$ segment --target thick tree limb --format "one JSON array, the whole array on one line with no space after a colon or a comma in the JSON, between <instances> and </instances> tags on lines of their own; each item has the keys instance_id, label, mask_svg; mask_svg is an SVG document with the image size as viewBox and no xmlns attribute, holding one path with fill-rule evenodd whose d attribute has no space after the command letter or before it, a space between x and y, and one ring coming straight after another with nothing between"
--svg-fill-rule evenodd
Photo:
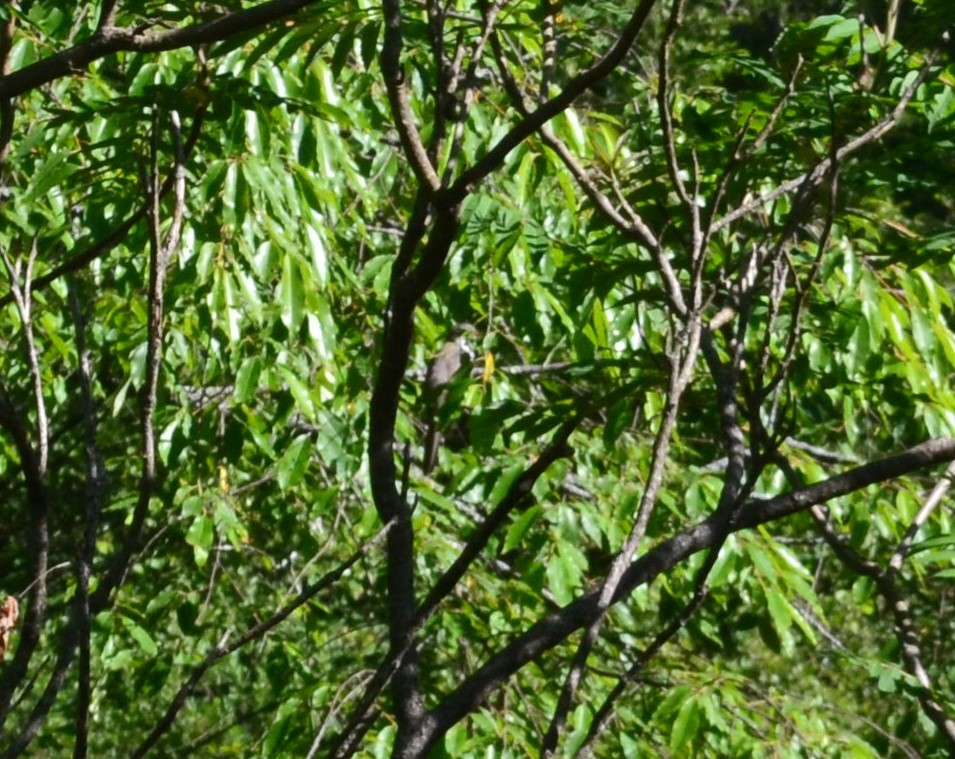
<instances>
[{"instance_id":1,"label":"thick tree limb","mask_svg":"<svg viewBox=\"0 0 955 759\"><path fill-rule=\"evenodd\" d=\"M145 32L138 28L102 27L87 40L0 78L0 102L19 96L58 79L78 73L95 61L117 52L160 52L221 41L241 33L258 29L291 15L315 3L319 0L272 0L249 8L224 15L210 21L175 29L156 32Z\"/></svg>"},{"instance_id":2,"label":"thick tree limb","mask_svg":"<svg viewBox=\"0 0 955 759\"><path fill-rule=\"evenodd\" d=\"M385 21L385 36L381 56L381 64L392 112L403 150L421 186L433 191L437 191L441 183L417 129L409 101L405 79L401 66L400 56L403 44L402 21L399 0L384 0L383 5ZM441 62L436 60L435 65L441 68Z\"/></svg>"},{"instance_id":3,"label":"thick tree limb","mask_svg":"<svg viewBox=\"0 0 955 759\"><path fill-rule=\"evenodd\" d=\"M82 759L88 755L88 736L90 709L92 697L91 617L89 589L101 511L105 496L106 477L103 459L97 444L97 413L93 390L93 373L91 359L86 340L86 324L77 293L77 285L74 279L68 280L69 300L73 321L79 367L80 391L83 408L84 434L84 455L86 467L83 544L77 551L77 590L74 615L79 648L79 665L75 728L74 759Z\"/></svg>"},{"instance_id":4,"label":"thick tree limb","mask_svg":"<svg viewBox=\"0 0 955 759\"><path fill-rule=\"evenodd\" d=\"M369 716L375 701L399 668L415 644L415 637L443 600L449 596L468 569L481 554L491 539L515 510L526 506L535 483L554 462L571 454L567 441L581 420L578 416L563 424L551 442L534 462L513 482L504 496L469 538L458 556L436 582L418 609L401 645L392 648L367 685L360 701L331 755L335 757L347 757L355 753L370 724ZM433 723L425 719L418 728L420 733L433 728Z\"/></svg>"},{"instance_id":5,"label":"thick tree limb","mask_svg":"<svg viewBox=\"0 0 955 759\"><path fill-rule=\"evenodd\" d=\"M590 623L598 611L599 589L596 589L538 622L502 649L470 676L431 713L437 724L430 745L434 745L447 730L474 710L505 680L542 654L563 642L574 632ZM805 511L814 505L856 492L870 485L903 476L937 464L955 461L955 439L934 439L889 458L868 463L826 480L771 499L751 499L740 508L733 531L756 527ZM693 554L716 545L723 536L723 529L715 515L661 543L630 565L613 600L618 603L640 586L646 584Z\"/></svg>"}]
</instances>

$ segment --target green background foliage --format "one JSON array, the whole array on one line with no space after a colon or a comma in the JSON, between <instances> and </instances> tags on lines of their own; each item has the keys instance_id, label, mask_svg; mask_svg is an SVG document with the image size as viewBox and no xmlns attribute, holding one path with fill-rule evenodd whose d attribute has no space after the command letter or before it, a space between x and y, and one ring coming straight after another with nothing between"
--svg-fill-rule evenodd
<instances>
[{"instance_id":1,"label":"green background foliage","mask_svg":"<svg viewBox=\"0 0 955 759\"><path fill-rule=\"evenodd\" d=\"M36 514L18 427L37 451L42 423L33 389L38 382L49 424L47 611L36 651L13 693L0 744L11 755L62 756L73 750L83 676L90 686L89 755L124 756L145 740L194 669L362 550L362 559L282 621L204 671L154 753L177 756L325 756L389 649L388 579L394 557L374 538L381 529L366 452L402 241L412 233L419 184L402 147L381 64L385 16L377 2L311 2L294 15L205 45L115 52L10 100L12 132L0 177L0 246L9 260L3 294L23 286L27 261L35 259L30 320L6 294L0 320L4 436L0 436L0 595L17 595L25 611L36 576ZM688 296L699 285L701 325L729 307L737 315L711 333L713 356L740 369L735 389L747 452L744 499L773 497L955 430L953 280L955 245L955 83L949 2L903 2L894 39L887 38L885 3L690 3L662 68L669 4L660 4L624 61L546 127L615 207L637 209ZM409 369L401 384L393 449L414 532L413 568L419 602L568 419L579 418L566 454L551 463L419 632L422 699L433 710L509 641L602 584L636 517L670 399L670 370L690 328L674 307L655 250L608 219L546 138L533 133L469 190L447 259L417 309ZM594 750L598 756L948 756L949 744L923 708L927 692L949 715L955 710L952 597L955 551L949 498L921 525L895 583L909 603L930 688L908 671L886 597L874 579L843 561L806 513L726 536L700 605L629 687ZM604 53L630 18L631 4L514 0L501 7L495 41L463 61L469 100L441 94L424 3L405 3L403 69L412 115L426 145L440 129L461 130L431 156L438 176L460 177L537 103L556 94ZM727 479L718 380L703 361L690 371L640 555L715 513ZM559 751L574 756L616 681L693 597L706 556L700 552L630 592L607 615L562 734ZM579 638L569 635L495 686L437 741L434 756L537 756ZM885 567L941 475L937 467L863 488L828 503L829 528L859 557ZM173 227L175 191L164 194L153 226L147 213L150 176L168 177L183 153L185 224L168 270L155 418L157 481L143 486L143 403L148 391L150 236ZM101 3L21 2L0 8L11 33L6 72L16 72L98 35ZM468 443L443 448L434 473L420 471L425 365L459 322L477 326L476 359L452 381L437 417L443 427L465 418ZM122 581L92 610L89 674L72 666L28 748L18 743L63 650L73 655L84 541L91 537L92 599L122 554L142 494L149 504ZM114 26L149 33L198 24L253 4L240 2L119 4ZM903 96L908 102L887 132L846 157L818 183L752 203L891 117ZM485 28L481 2L455 1L442 33L449 54L472 54ZM389 755L402 722L385 694L360 748L371 756ZM694 207L711 229L700 257L693 257ZM541 27L554 23L556 63L548 70ZM89 472L89 433L105 472L98 489ZM89 358L90 401L84 400L81 338ZM12 672L18 630L0 672ZM37 344L35 367L24 347L27 332Z\"/></svg>"}]
</instances>

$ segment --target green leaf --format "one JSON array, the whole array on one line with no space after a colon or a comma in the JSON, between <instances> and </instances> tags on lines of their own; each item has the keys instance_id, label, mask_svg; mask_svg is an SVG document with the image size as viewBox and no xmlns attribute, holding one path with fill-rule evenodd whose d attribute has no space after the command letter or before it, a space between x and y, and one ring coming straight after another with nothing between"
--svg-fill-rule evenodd
<instances>
[{"instance_id":1,"label":"green leaf","mask_svg":"<svg viewBox=\"0 0 955 759\"><path fill-rule=\"evenodd\" d=\"M674 721L670 736L670 746L671 750L678 752L694 739L699 729L701 722L701 715L699 705L695 697L688 697L681 705Z\"/></svg>"},{"instance_id":2,"label":"green leaf","mask_svg":"<svg viewBox=\"0 0 955 759\"><path fill-rule=\"evenodd\" d=\"M308 467L313 447L312 438L310 434L304 434L297 437L288 448L277 463L277 477L280 488L284 491L300 482Z\"/></svg>"},{"instance_id":3,"label":"green leaf","mask_svg":"<svg viewBox=\"0 0 955 759\"><path fill-rule=\"evenodd\" d=\"M305 384L292 370L285 366L278 366L277 368L288 387L296 403L297 408L309 421L313 423L317 421L317 410L315 404L312 399L309 389Z\"/></svg>"},{"instance_id":4,"label":"green leaf","mask_svg":"<svg viewBox=\"0 0 955 759\"><path fill-rule=\"evenodd\" d=\"M582 579L583 569L586 565L586 560L577 548L564 541L559 541L556 547L556 551L547 562L547 575L550 589L559 604L566 604L573 600L574 592L579 586Z\"/></svg>"},{"instance_id":5,"label":"green leaf","mask_svg":"<svg viewBox=\"0 0 955 759\"><path fill-rule=\"evenodd\" d=\"M301 272L298 262L291 254L286 253L283 260L282 275L279 287L278 297L281 308L281 318L284 325L293 333L297 331L304 316L304 286Z\"/></svg>"},{"instance_id":6,"label":"green leaf","mask_svg":"<svg viewBox=\"0 0 955 759\"><path fill-rule=\"evenodd\" d=\"M122 623L142 651L148 656L152 657L158 655L158 648L155 642L148 632L129 617L123 616Z\"/></svg>"},{"instance_id":7,"label":"green leaf","mask_svg":"<svg viewBox=\"0 0 955 759\"><path fill-rule=\"evenodd\" d=\"M259 388L259 380L262 369L262 361L258 356L244 361L240 367L236 377L236 383L234 395L234 399L237 404L241 404L249 402L256 394Z\"/></svg>"},{"instance_id":8,"label":"green leaf","mask_svg":"<svg viewBox=\"0 0 955 759\"><path fill-rule=\"evenodd\" d=\"M519 514L509 527L506 534L503 548L504 552L508 552L514 549L520 545L524 537L539 519L543 511L541 506L535 505Z\"/></svg>"},{"instance_id":9,"label":"green leaf","mask_svg":"<svg viewBox=\"0 0 955 759\"><path fill-rule=\"evenodd\" d=\"M214 537L214 525L212 519L204 515L200 515L195 518L187 532L186 537L186 542L193 546L196 565L200 567L204 566L208 558L209 549L212 545Z\"/></svg>"},{"instance_id":10,"label":"green leaf","mask_svg":"<svg viewBox=\"0 0 955 759\"><path fill-rule=\"evenodd\" d=\"M361 55L363 65L366 70L370 69L372 63L375 59L377 51L377 42L381 27L379 23L369 23L364 25L359 35Z\"/></svg>"}]
</instances>

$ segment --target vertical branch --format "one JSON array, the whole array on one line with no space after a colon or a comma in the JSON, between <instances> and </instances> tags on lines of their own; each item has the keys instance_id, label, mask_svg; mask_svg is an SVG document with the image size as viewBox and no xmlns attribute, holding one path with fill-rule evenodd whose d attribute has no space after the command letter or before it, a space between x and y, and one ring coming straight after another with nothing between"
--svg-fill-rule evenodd
<instances>
[{"instance_id":1,"label":"vertical branch","mask_svg":"<svg viewBox=\"0 0 955 759\"><path fill-rule=\"evenodd\" d=\"M86 342L85 319L81 309L75 279L70 277L68 281L70 307L72 312L79 364L80 392L82 401L84 433L84 452L86 467L84 524L84 537L82 546L78 553L77 572L76 625L79 642L79 662L77 702L76 706L74 759L87 756L88 746L89 711L91 702L91 657L90 653L91 621L89 590L92 563L95 552L100 513L104 499L105 473L103 462L97 444L96 404L93 397L91 361Z\"/></svg>"},{"instance_id":2,"label":"vertical branch","mask_svg":"<svg viewBox=\"0 0 955 759\"><path fill-rule=\"evenodd\" d=\"M658 55L659 79L657 93L657 103L660 117L667 168L677 194L684 206L689 209L694 205L688 193L680 169L676 153L669 91L670 57L674 40L680 25L684 0L674 0Z\"/></svg>"},{"instance_id":3,"label":"vertical branch","mask_svg":"<svg viewBox=\"0 0 955 759\"><path fill-rule=\"evenodd\" d=\"M418 655L410 643L414 635L415 593L414 535L410 508L398 489L398 474L395 462L395 428L402 384L407 368L413 336L414 314L418 303L438 277L458 231L460 219L460 205L438 210L417 265L405 272L403 268L393 270L383 341L383 348L371 401L368 450L372 495L382 523L395 522L387 537L389 634L391 652L400 652L410 647L408 655L403 658L393 680L399 728L397 750L414 754L414 745L404 743L418 738L426 717L421 691Z\"/></svg>"},{"instance_id":4,"label":"vertical branch","mask_svg":"<svg viewBox=\"0 0 955 759\"><path fill-rule=\"evenodd\" d=\"M12 262L6 250L0 250L0 254L11 282L11 293L21 320L24 344L33 393L36 414L37 460L38 473L41 478L45 475L47 467L49 442L49 433L47 413L43 392L43 382L39 365L39 358L33 330L32 315L32 289L33 270L38 250L37 243L34 239L25 267L23 267L20 260ZM20 282L21 273L23 277L22 286Z\"/></svg>"},{"instance_id":5,"label":"vertical branch","mask_svg":"<svg viewBox=\"0 0 955 759\"><path fill-rule=\"evenodd\" d=\"M381 53L381 64L389 100L402 147L420 184L434 192L440 187L440 182L416 126L409 101L405 78L401 65L401 54L403 46L402 18L399 0L382 0L385 23L384 41Z\"/></svg>"},{"instance_id":6,"label":"vertical branch","mask_svg":"<svg viewBox=\"0 0 955 759\"><path fill-rule=\"evenodd\" d=\"M116 10L116 0L102 0L97 28L98 32L115 27Z\"/></svg>"},{"instance_id":7,"label":"vertical branch","mask_svg":"<svg viewBox=\"0 0 955 759\"><path fill-rule=\"evenodd\" d=\"M0 384L0 424L10 433L17 449L26 486L31 526L29 543L32 557L33 583L30 592L28 608L16 656L0 682L0 728L5 721L14 690L24 677L39 640L41 630L46 618L49 545L48 500L45 482L48 454L49 431L38 352L33 333L31 290L33 269L38 247L34 240L25 268L19 259L14 263L6 250L0 250L0 255L9 275L11 292L21 321L23 341L34 400L36 419L36 445L31 444L26 427L5 387Z\"/></svg>"},{"instance_id":8,"label":"vertical branch","mask_svg":"<svg viewBox=\"0 0 955 759\"><path fill-rule=\"evenodd\" d=\"M883 43L883 48L887 49L894 40L898 21L901 4L901 0L890 0L889 6L887 10L886 23L886 31Z\"/></svg>"},{"instance_id":9,"label":"vertical branch","mask_svg":"<svg viewBox=\"0 0 955 759\"><path fill-rule=\"evenodd\" d=\"M615 557L601 587L594 616L587 627L564 682L560 696L542 745L542 756L553 756L556 751L559 737L573 703L574 695L580 683L586 663L597 641L606 614L618 592L622 580L644 536L663 484L670 443L675 430L682 395L689 383L696 365L702 328L699 313L693 312L683 336L684 345L673 349L670 378L665 411L655 438L651 459L650 472L640 503L636 519L624 544Z\"/></svg>"},{"instance_id":10,"label":"vertical branch","mask_svg":"<svg viewBox=\"0 0 955 759\"><path fill-rule=\"evenodd\" d=\"M555 0L540 0L539 9L541 16L542 55L540 81L539 102L547 101L551 84L556 68L557 46L556 28L558 16L560 10L559 3Z\"/></svg>"},{"instance_id":11,"label":"vertical branch","mask_svg":"<svg viewBox=\"0 0 955 759\"><path fill-rule=\"evenodd\" d=\"M454 83L445 51L444 41L445 21L445 14L440 4L440 0L426 0L426 9L432 58L436 75L433 95L434 109L432 124L432 135L428 148L428 157L432 166L438 166L438 156L444 139L447 122L454 109Z\"/></svg>"},{"instance_id":12,"label":"vertical branch","mask_svg":"<svg viewBox=\"0 0 955 759\"><path fill-rule=\"evenodd\" d=\"M479 2L484 29L468 54L469 62L465 72L463 66L465 47L460 48L451 67L448 91L457 95L463 79L465 85L459 102L455 107L461 110L460 116L454 122L443 179L445 185L450 185L463 147L463 139L467 120L466 114L476 99L479 79L478 70L487 42L495 32L496 20L504 0L495 0L489 5L487 0Z\"/></svg>"},{"instance_id":13,"label":"vertical branch","mask_svg":"<svg viewBox=\"0 0 955 759\"><path fill-rule=\"evenodd\" d=\"M4 165L9 152L13 131L15 112L12 99L8 98L0 101L0 169ZM6 77L10 72L10 54L12 50L15 19L12 14L0 30L0 77ZM16 0L12 0L11 7L17 7Z\"/></svg>"},{"instance_id":14,"label":"vertical branch","mask_svg":"<svg viewBox=\"0 0 955 759\"><path fill-rule=\"evenodd\" d=\"M48 498L44 481L39 469L36 455L21 417L4 385L0 382L0 425L11 435L20 460L20 466L26 486L30 523L28 542L31 558L31 572L34 578L30 586L26 613L20 632L15 656L9 665L5 667L0 682L0 731L8 715L14 691L21 684L40 638L41 630L46 618L48 561L49 555Z\"/></svg>"},{"instance_id":15,"label":"vertical branch","mask_svg":"<svg viewBox=\"0 0 955 759\"><path fill-rule=\"evenodd\" d=\"M149 504L156 486L157 475L154 419L161 371L163 338L164 294L167 270L173 252L179 245L185 209L185 177L179 115L175 110L170 113L175 149L175 164L173 185L174 201L172 220L164 243L161 232L161 182L159 176L159 108L154 113L151 164L145 178L148 206L147 217L149 229L149 262L147 304L147 344L145 380L141 395L140 427L142 464L136 504L134 508L131 524L111 572L97 590L94 606L100 606L112 591L123 584L132 557L138 545L148 512Z\"/></svg>"}]
</instances>

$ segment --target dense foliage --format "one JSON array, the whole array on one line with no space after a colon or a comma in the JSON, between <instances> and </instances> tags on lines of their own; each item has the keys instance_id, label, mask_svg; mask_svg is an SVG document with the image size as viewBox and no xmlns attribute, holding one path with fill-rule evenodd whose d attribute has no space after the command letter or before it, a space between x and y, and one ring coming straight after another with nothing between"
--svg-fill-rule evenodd
<instances>
[{"instance_id":1,"label":"dense foliage","mask_svg":"<svg viewBox=\"0 0 955 759\"><path fill-rule=\"evenodd\" d=\"M0 718L1 756L387 756L948 756L955 752L955 541L948 477L955 474L955 191L955 6L946 0L847 2L456 0L86 3L20 0L0 6L0 340ZM462 366L439 383L434 363L450 349ZM425 440L440 443L432 469Z\"/></svg>"}]
</instances>

